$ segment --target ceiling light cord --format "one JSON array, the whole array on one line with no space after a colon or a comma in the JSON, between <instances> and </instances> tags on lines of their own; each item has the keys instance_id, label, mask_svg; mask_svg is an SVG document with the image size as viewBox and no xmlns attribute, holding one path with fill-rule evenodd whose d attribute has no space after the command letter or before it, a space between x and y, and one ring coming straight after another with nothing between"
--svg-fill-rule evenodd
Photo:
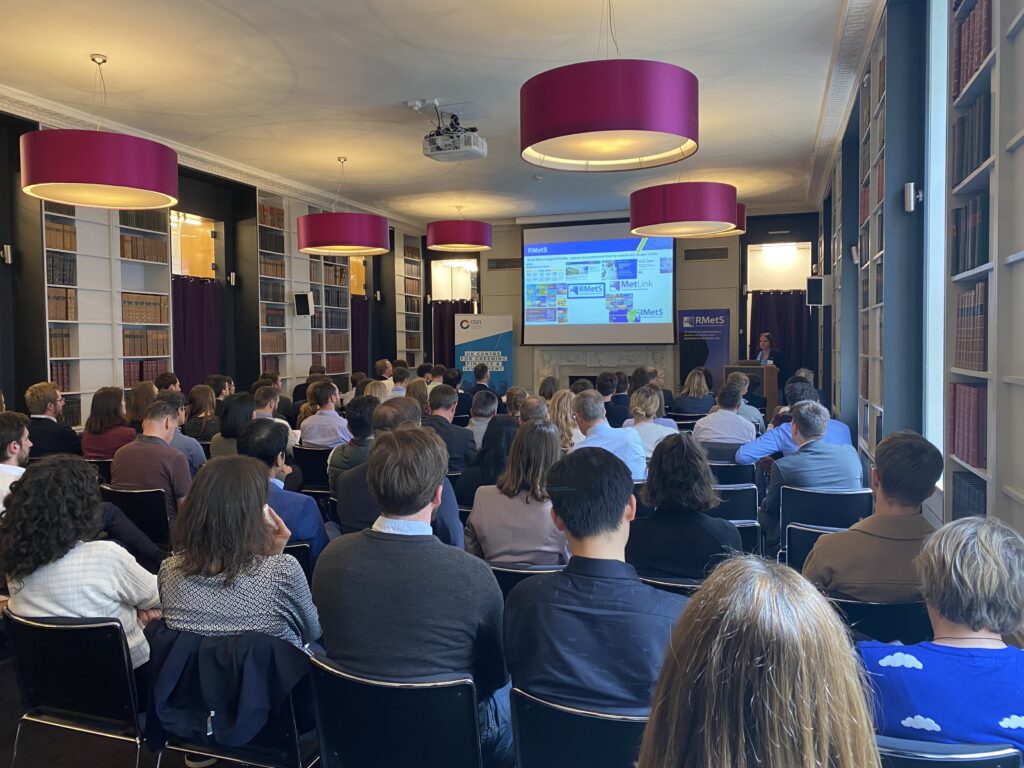
<instances>
[{"instance_id":1,"label":"ceiling light cord","mask_svg":"<svg viewBox=\"0 0 1024 768\"><path fill-rule=\"evenodd\" d=\"M102 69L102 65L106 63L107 59L105 55L101 54L93 54L89 57L96 65L97 69L94 75L93 92L93 104L96 105L97 95L100 101L97 112L101 113L106 111L107 101L107 89L104 75ZM96 126L96 130L100 130L101 126L98 114L98 120Z\"/></svg>"},{"instance_id":2,"label":"ceiling light cord","mask_svg":"<svg viewBox=\"0 0 1024 768\"><path fill-rule=\"evenodd\" d=\"M597 47L597 58L602 58L602 44L604 49L603 59L609 59L611 55L611 47L614 46L617 58L622 58L622 54L617 37L617 31L614 16L613 0L602 0ZM607 8L607 27L605 23L606 10Z\"/></svg>"},{"instance_id":3,"label":"ceiling light cord","mask_svg":"<svg viewBox=\"0 0 1024 768\"><path fill-rule=\"evenodd\" d=\"M338 182L334 199L332 202L332 212L337 212L337 205L340 198L340 194L344 180L344 167L348 157L338 156L337 159L340 165L339 167Z\"/></svg>"}]
</instances>

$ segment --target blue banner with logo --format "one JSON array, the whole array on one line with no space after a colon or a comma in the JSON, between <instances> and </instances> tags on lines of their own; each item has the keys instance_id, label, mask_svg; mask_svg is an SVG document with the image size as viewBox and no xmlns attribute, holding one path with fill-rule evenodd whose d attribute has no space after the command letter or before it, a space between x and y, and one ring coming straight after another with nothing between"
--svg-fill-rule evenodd
<instances>
[{"instance_id":1,"label":"blue banner with logo","mask_svg":"<svg viewBox=\"0 0 1024 768\"><path fill-rule=\"evenodd\" d=\"M687 375L694 367L706 367L712 375L716 389L724 383L724 367L729 364L730 320L730 309L686 309L678 311L679 333L679 380L680 386L685 380Z\"/></svg>"},{"instance_id":2,"label":"blue banner with logo","mask_svg":"<svg viewBox=\"0 0 1024 768\"><path fill-rule=\"evenodd\" d=\"M490 315L456 314L454 320L455 364L463 373L462 387L466 391L475 384L473 368L480 363L487 364L490 374L490 387L501 397L512 385L512 371L511 362L513 339L512 315Z\"/></svg>"}]
</instances>

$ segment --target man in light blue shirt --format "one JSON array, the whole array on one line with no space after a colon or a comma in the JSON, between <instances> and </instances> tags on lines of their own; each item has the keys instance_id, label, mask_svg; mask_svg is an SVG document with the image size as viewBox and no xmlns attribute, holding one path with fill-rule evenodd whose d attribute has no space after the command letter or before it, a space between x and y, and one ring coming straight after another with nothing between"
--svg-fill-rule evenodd
<instances>
[{"instance_id":1,"label":"man in light blue shirt","mask_svg":"<svg viewBox=\"0 0 1024 768\"><path fill-rule=\"evenodd\" d=\"M635 482L644 482L647 477L647 465L645 449L639 434L635 429L612 428L607 421L603 398L598 391L591 389L577 394L573 400L573 411L576 423L586 438L573 448L603 448L619 458L626 464Z\"/></svg>"},{"instance_id":2,"label":"man in light blue shirt","mask_svg":"<svg viewBox=\"0 0 1024 768\"><path fill-rule=\"evenodd\" d=\"M190 475L194 478L200 467L207 461L204 450L198 441L191 437L185 435L180 431L185 422L187 415L187 404L183 395L178 392L166 390L157 395L156 399L169 401L177 407L178 419L178 426L170 442L170 446L184 455L187 459Z\"/></svg>"},{"instance_id":3,"label":"man in light blue shirt","mask_svg":"<svg viewBox=\"0 0 1024 768\"><path fill-rule=\"evenodd\" d=\"M317 412L303 421L300 427L302 447L317 449L330 449L340 444L349 442L352 438L347 422L336 410L340 398L337 386L329 378L314 384L313 393L314 402L318 407Z\"/></svg>"}]
</instances>

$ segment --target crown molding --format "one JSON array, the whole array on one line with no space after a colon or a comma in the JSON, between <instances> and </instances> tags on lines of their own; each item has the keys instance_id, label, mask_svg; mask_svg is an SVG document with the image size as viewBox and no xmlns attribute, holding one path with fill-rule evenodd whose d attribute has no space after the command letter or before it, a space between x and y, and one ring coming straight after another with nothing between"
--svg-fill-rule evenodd
<instances>
[{"instance_id":1,"label":"crown molding","mask_svg":"<svg viewBox=\"0 0 1024 768\"><path fill-rule=\"evenodd\" d=\"M175 150L181 166L250 186L262 191L297 199L310 205L328 210L337 205L353 210L380 215L412 234L425 232L423 226L391 211L373 207L342 197L336 200L321 190L302 183L273 175L255 168L226 159L180 143L115 122L0 84L0 111L35 122L47 128L83 129L92 130L99 128L112 132L128 134L159 142Z\"/></svg>"},{"instance_id":2,"label":"crown molding","mask_svg":"<svg viewBox=\"0 0 1024 768\"><path fill-rule=\"evenodd\" d=\"M873 35L879 24L885 7L885 0L844 0L826 82L812 155L806 202L817 208L824 194L842 138L847 120L852 112L858 89L858 84L869 53Z\"/></svg>"}]
</instances>

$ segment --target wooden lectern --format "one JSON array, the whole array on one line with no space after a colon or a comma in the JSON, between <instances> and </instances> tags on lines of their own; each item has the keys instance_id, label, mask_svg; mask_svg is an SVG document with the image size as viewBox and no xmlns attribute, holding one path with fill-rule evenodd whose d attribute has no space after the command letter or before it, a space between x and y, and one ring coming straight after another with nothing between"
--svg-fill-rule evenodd
<instances>
[{"instance_id":1,"label":"wooden lectern","mask_svg":"<svg viewBox=\"0 0 1024 768\"><path fill-rule=\"evenodd\" d=\"M751 379L751 385L747 394L761 395L767 400L766 412L766 421L770 421L779 403L778 388L778 374L779 370L775 365L762 366L757 360L742 360L724 367L725 377L735 371L742 372ZM760 386L755 386L755 382L760 380Z\"/></svg>"}]
</instances>

